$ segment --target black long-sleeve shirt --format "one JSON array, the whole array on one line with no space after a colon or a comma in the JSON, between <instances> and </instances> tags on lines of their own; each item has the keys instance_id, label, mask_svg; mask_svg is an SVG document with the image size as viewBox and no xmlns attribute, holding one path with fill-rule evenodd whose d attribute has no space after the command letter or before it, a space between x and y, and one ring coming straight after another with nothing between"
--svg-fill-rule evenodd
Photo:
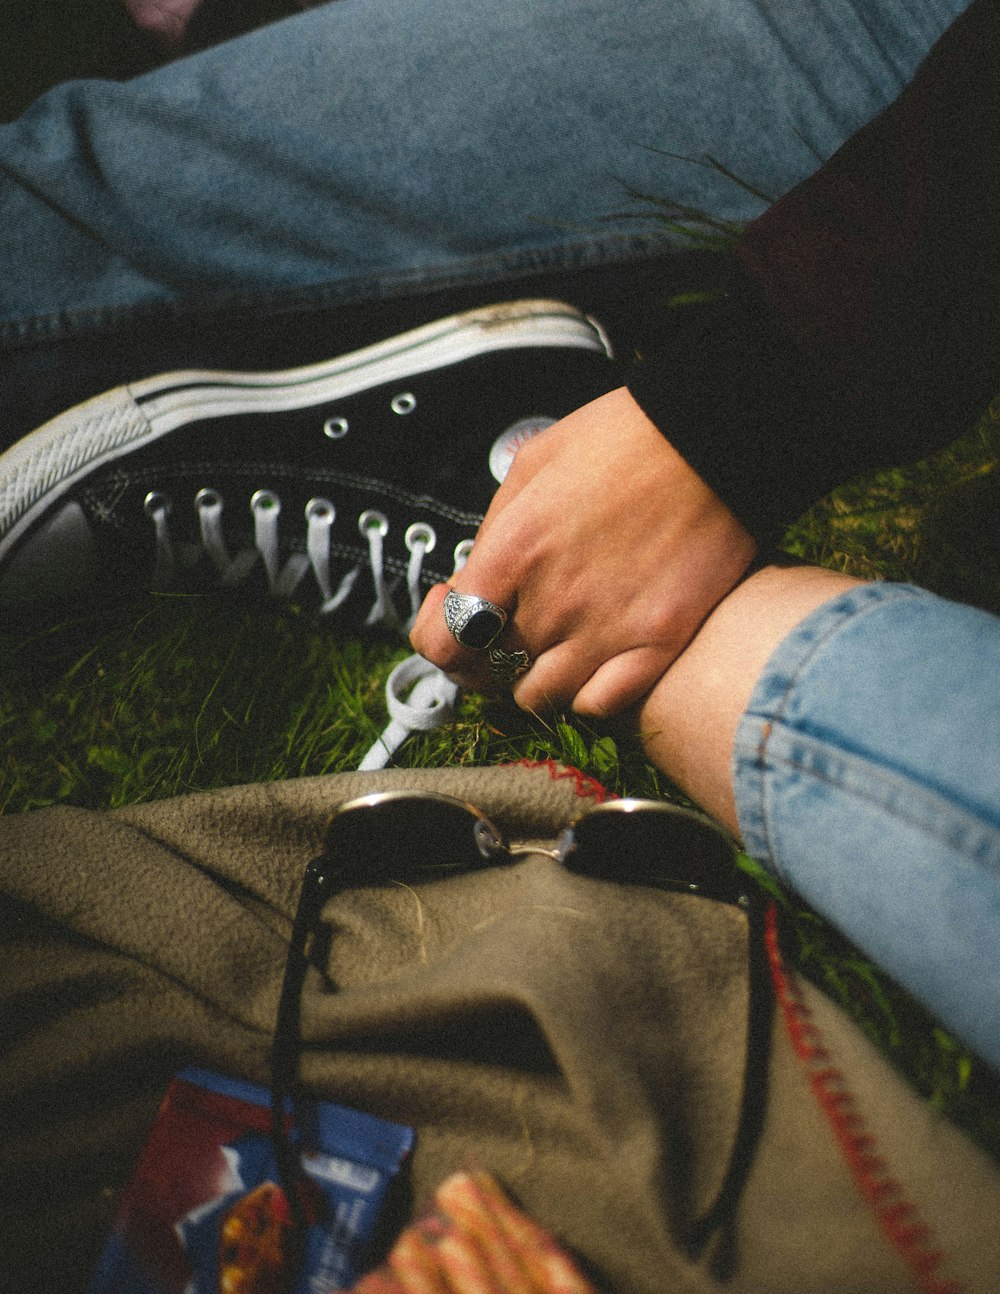
<instances>
[{"instance_id":1,"label":"black long-sleeve shirt","mask_svg":"<svg viewBox=\"0 0 1000 1294\"><path fill-rule=\"evenodd\" d=\"M756 536L770 540L829 488L868 467L913 460L949 442L1000 391L1000 3L977 0L939 40L898 100L850 139L814 174L747 227L739 243L727 292L711 302L681 310L663 354L648 356L629 376L628 386L644 411Z\"/></svg>"}]
</instances>

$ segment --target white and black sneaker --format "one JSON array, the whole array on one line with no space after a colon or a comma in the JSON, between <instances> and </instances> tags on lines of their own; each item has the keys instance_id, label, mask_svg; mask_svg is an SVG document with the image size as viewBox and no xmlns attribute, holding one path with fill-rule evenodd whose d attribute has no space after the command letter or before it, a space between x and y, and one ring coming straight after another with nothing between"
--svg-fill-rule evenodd
<instances>
[{"instance_id":1,"label":"white and black sneaker","mask_svg":"<svg viewBox=\"0 0 1000 1294\"><path fill-rule=\"evenodd\" d=\"M0 455L0 607L7 612L55 599L156 590L246 589L313 606L322 614L405 630L430 584L448 578L463 560L493 493L522 440L613 386L610 348L600 327L568 304L529 299L460 313L327 362L274 373L174 372L118 387L54 418Z\"/></svg>"}]
</instances>

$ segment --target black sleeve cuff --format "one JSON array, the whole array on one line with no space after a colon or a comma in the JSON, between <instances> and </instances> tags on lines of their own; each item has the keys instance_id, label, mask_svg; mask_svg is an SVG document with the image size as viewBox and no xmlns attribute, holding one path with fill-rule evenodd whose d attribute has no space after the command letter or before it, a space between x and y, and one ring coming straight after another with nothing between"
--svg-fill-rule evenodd
<instances>
[{"instance_id":1,"label":"black sleeve cuff","mask_svg":"<svg viewBox=\"0 0 1000 1294\"><path fill-rule=\"evenodd\" d=\"M854 415L824 392L821 382L807 367L779 319L758 294L745 270L734 260L730 282L708 301L675 307L666 338L656 352L640 359L627 376L627 387L642 409L684 458L716 492L761 545L775 543L793 520L828 490L866 466L863 430Z\"/></svg>"}]
</instances>

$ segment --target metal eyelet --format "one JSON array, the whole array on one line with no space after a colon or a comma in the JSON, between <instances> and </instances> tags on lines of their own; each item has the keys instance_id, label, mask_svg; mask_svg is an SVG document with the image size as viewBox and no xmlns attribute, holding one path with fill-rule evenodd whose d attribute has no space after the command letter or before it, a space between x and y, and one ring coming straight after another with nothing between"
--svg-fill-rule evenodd
<instances>
[{"instance_id":1,"label":"metal eyelet","mask_svg":"<svg viewBox=\"0 0 1000 1294\"><path fill-rule=\"evenodd\" d=\"M272 491L265 489L259 489L252 496L250 502L251 509L258 512L268 512L273 511L276 515L281 509L281 503L279 497Z\"/></svg>"},{"instance_id":2,"label":"metal eyelet","mask_svg":"<svg viewBox=\"0 0 1000 1294\"><path fill-rule=\"evenodd\" d=\"M387 518L380 511L370 509L364 511L358 518L358 530L366 539L371 531L384 536L388 533L389 525Z\"/></svg>"},{"instance_id":3,"label":"metal eyelet","mask_svg":"<svg viewBox=\"0 0 1000 1294\"><path fill-rule=\"evenodd\" d=\"M335 506L328 500L321 497L316 497L309 500L305 508L305 516L307 520L318 519L332 524L335 518Z\"/></svg>"},{"instance_id":4,"label":"metal eyelet","mask_svg":"<svg viewBox=\"0 0 1000 1294\"><path fill-rule=\"evenodd\" d=\"M169 516L172 510L172 501L169 495L158 491L151 491L145 496L143 507L148 517Z\"/></svg>"},{"instance_id":5,"label":"metal eyelet","mask_svg":"<svg viewBox=\"0 0 1000 1294\"><path fill-rule=\"evenodd\" d=\"M223 507L223 500L221 495L215 488L202 488L197 493L194 500L196 508L200 510L214 510Z\"/></svg>"},{"instance_id":6,"label":"metal eyelet","mask_svg":"<svg viewBox=\"0 0 1000 1294\"><path fill-rule=\"evenodd\" d=\"M404 534L404 541L408 551L413 552L419 545L426 554L434 549L436 542L436 533L428 523L418 522L410 525Z\"/></svg>"},{"instance_id":7,"label":"metal eyelet","mask_svg":"<svg viewBox=\"0 0 1000 1294\"><path fill-rule=\"evenodd\" d=\"M338 416L327 419L323 427L323 431L325 436L331 439L335 439L340 438L347 434L349 427L348 419Z\"/></svg>"},{"instance_id":8,"label":"metal eyelet","mask_svg":"<svg viewBox=\"0 0 1000 1294\"><path fill-rule=\"evenodd\" d=\"M474 540L466 538L462 540L456 545L453 556L454 564L456 570L464 566L473 548Z\"/></svg>"},{"instance_id":9,"label":"metal eyelet","mask_svg":"<svg viewBox=\"0 0 1000 1294\"><path fill-rule=\"evenodd\" d=\"M390 403L390 407L395 414L400 415L406 415L411 413L415 410L417 403L416 397L410 392L402 392L393 397Z\"/></svg>"}]
</instances>

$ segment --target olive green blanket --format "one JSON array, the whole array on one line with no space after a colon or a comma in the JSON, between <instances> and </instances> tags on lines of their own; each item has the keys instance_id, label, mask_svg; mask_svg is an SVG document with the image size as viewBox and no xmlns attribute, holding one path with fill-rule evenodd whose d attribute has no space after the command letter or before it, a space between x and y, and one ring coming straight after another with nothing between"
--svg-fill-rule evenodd
<instances>
[{"instance_id":1,"label":"olive green blanket","mask_svg":"<svg viewBox=\"0 0 1000 1294\"><path fill-rule=\"evenodd\" d=\"M732 1162L747 1069L748 922L741 909L702 898L575 876L545 855L531 854L507 866L437 880L349 890L327 904L323 967L310 969L302 1006L302 1080L319 1094L417 1128L417 1148L403 1175L402 1215L421 1206L448 1173L470 1165L491 1171L518 1202L577 1256L601 1286L625 1294L725 1290L771 1294L996 1291L1000 1286L1000 1170L906 1087L836 1007L783 967L773 921L759 950L774 997L766 1074L743 1117L763 1120L728 1222L697 1246L698 1223L718 1195ZM332 808L361 793L384 787L435 789L473 801L515 842L551 842L561 826L600 799L600 789L567 769L546 766L359 774L229 789L109 813L58 808L0 819L0 1047L0 1192L3 1290L84 1291L117 1201L171 1074L193 1063L264 1083L291 923L305 866L320 850Z\"/></svg>"}]
</instances>

